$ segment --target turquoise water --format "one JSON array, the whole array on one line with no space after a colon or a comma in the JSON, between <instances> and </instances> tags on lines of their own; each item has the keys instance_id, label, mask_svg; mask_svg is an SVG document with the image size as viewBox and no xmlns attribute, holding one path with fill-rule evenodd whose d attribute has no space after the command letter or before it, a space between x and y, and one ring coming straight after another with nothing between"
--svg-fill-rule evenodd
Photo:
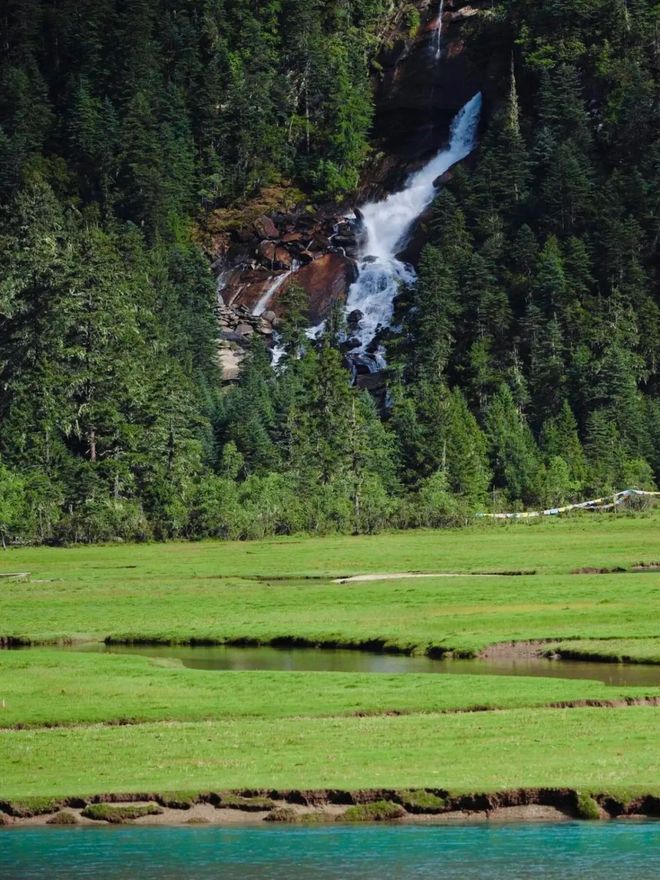
<instances>
[{"instance_id":1,"label":"turquoise water","mask_svg":"<svg viewBox=\"0 0 660 880\"><path fill-rule=\"evenodd\" d=\"M338 827L313 829L125 828L92 828L76 829L28 828L0 831L0 877L4 880L185 880L354 880L515 880L601 880L605 876L621 880L657 880L660 875L660 823L616 823L437 827Z\"/></svg>"}]
</instances>

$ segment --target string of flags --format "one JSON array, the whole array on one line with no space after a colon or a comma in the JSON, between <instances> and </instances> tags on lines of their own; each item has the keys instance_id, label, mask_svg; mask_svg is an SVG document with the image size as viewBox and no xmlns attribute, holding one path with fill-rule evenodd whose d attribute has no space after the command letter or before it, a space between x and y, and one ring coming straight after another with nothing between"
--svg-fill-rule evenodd
<instances>
[{"instance_id":1,"label":"string of flags","mask_svg":"<svg viewBox=\"0 0 660 880\"><path fill-rule=\"evenodd\" d=\"M548 508L544 510L503 513L481 513L477 515L482 518L505 519L531 518L543 516L553 516L579 509L595 511L605 511L614 509L631 497L660 497L660 492L635 489L625 489L614 494L591 500L559 507Z\"/></svg>"}]
</instances>

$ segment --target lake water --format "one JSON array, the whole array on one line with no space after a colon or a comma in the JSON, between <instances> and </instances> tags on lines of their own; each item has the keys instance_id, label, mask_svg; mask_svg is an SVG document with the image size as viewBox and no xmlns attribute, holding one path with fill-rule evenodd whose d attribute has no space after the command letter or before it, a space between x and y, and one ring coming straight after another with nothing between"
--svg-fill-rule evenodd
<instances>
[{"instance_id":1,"label":"lake water","mask_svg":"<svg viewBox=\"0 0 660 880\"><path fill-rule=\"evenodd\" d=\"M412 656L353 650L334 650L315 648L235 647L228 646L212 647L171 646L155 647L122 645L112 646L95 643L72 649L110 653L132 654L179 660L185 667L203 670L271 670L294 671L329 671L371 673L418 673L488 675L515 675L597 680L613 686L660 686L660 665L621 664L549 659L537 657L496 657L486 660L435 659L425 656Z\"/></svg>"},{"instance_id":2,"label":"lake water","mask_svg":"<svg viewBox=\"0 0 660 880\"><path fill-rule=\"evenodd\" d=\"M343 827L312 829L127 828L77 829L31 828L0 830L0 877L7 880L197 880L359 880L515 880L602 880L603 876L624 880L656 880L660 875L660 823L611 822L589 824L429 827Z\"/></svg>"}]
</instances>

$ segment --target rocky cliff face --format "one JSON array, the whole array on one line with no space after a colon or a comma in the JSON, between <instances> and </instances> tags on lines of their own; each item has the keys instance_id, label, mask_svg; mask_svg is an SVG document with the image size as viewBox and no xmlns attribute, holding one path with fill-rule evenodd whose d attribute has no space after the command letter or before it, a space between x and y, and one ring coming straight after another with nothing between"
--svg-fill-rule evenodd
<instances>
[{"instance_id":1,"label":"rocky cliff face","mask_svg":"<svg viewBox=\"0 0 660 880\"><path fill-rule=\"evenodd\" d=\"M308 293L310 325L318 323L327 315L334 301L345 300L356 273L358 223L345 219L351 205L311 206L303 202L287 210L271 209L252 217L249 212L225 225L212 217L204 234L204 244L212 252L219 277L219 315L222 338L220 358L227 382L237 377L244 349L255 332L272 339L282 312L281 299L294 280ZM488 95L489 70L476 67L465 50L465 26L473 17L488 14L489 0L477 0L468 4L459 0L444 0L442 20L442 46L438 55L436 40L441 5L438 0L417 0L421 23L415 34L408 33L402 15L395 17L379 57L374 134L374 158L365 172L363 183L355 201L362 203L398 188L412 170L421 165L446 139L452 117L475 92L482 90ZM414 241L408 255L413 261L422 241Z\"/></svg>"}]
</instances>

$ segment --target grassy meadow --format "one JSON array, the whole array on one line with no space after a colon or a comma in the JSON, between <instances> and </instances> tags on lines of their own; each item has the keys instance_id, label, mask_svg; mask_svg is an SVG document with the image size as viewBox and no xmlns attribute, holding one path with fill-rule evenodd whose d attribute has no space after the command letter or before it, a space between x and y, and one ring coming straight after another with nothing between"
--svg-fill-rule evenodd
<instances>
[{"instance_id":1,"label":"grassy meadow","mask_svg":"<svg viewBox=\"0 0 660 880\"><path fill-rule=\"evenodd\" d=\"M660 572L572 575L579 568L625 568L660 557L660 516L638 518L589 518L439 532L421 531L370 537L266 541L251 543L188 543L11 551L2 559L4 572L28 572L28 576L0 580L0 635L38 644L64 640L103 639L176 642L300 639L315 643L354 645L368 643L423 652L432 648L472 653L496 642L527 639L582 640L585 654L605 654L646 661L660 661ZM450 573L536 571L524 576L408 579L341 584L335 578L366 573L414 572ZM619 651L617 640L625 640L624 650Z\"/></svg>"},{"instance_id":2,"label":"grassy meadow","mask_svg":"<svg viewBox=\"0 0 660 880\"><path fill-rule=\"evenodd\" d=\"M266 787L444 787L456 792L530 786L563 786L594 790L660 790L657 741L659 708L625 703L660 697L660 688L609 687L599 682L535 677L307 672L224 672L187 669L176 662L133 656L66 652L49 646L0 653L0 799L122 791ZM375 645L420 652L433 648L472 653L499 642L544 639L578 655L660 662L660 571L572 574L577 568L624 569L660 559L660 517L594 517L439 532L399 533L375 537L283 540L252 543L211 543L12 550L0 556L0 612L0 636L43 645L63 640L253 641L285 640L343 645ZM335 579L361 573L451 573L459 576L335 583Z\"/></svg>"}]
</instances>

